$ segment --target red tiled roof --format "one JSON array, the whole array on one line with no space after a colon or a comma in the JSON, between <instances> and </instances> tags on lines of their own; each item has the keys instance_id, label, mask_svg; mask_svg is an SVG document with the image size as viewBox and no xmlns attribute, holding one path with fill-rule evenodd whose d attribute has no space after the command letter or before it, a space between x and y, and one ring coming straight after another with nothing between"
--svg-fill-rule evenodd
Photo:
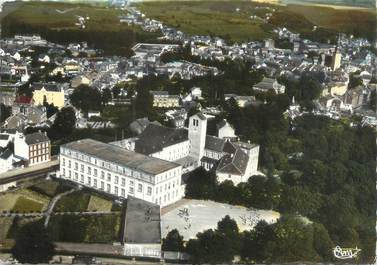
<instances>
[{"instance_id":1,"label":"red tiled roof","mask_svg":"<svg viewBox=\"0 0 377 265\"><path fill-rule=\"evenodd\" d=\"M18 96L17 98L16 96L15 103L24 104L31 104L32 100L32 97L24 96Z\"/></svg>"}]
</instances>

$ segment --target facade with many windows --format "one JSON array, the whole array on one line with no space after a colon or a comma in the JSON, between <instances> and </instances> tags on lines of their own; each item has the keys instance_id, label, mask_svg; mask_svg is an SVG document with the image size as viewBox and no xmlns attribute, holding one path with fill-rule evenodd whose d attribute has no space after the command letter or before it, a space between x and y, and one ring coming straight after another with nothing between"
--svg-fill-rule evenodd
<instances>
[{"instance_id":1,"label":"facade with many windows","mask_svg":"<svg viewBox=\"0 0 377 265\"><path fill-rule=\"evenodd\" d=\"M80 184L89 187L107 192L126 199L128 195L153 203L163 206L176 202L183 197L184 193L181 182L182 167L178 164L152 157L147 156L112 145L96 141L89 139L85 139L63 145L60 149L60 177Z\"/></svg>"}]
</instances>

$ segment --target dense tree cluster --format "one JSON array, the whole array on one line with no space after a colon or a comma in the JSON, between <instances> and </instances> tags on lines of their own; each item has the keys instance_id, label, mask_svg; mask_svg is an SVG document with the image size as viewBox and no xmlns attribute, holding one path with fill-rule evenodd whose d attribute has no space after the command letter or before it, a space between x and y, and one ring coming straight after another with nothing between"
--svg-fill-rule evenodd
<instances>
[{"instance_id":1,"label":"dense tree cluster","mask_svg":"<svg viewBox=\"0 0 377 265\"><path fill-rule=\"evenodd\" d=\"M53 139L60 139L65 137L71 134L73 131L75 127L76 122L76 118L75 111L70 107L64 107L58 112L54 122L49 131L49 137Z\"/></svg>"},{"instance_id":2,"label":"dense tree cluster","mask_svg":"<svg viewBox=\"0 0 377 265\"><path fill-rule=\"evenodd\" d=\"M168 251L184 251L190 255L190 262L194 264L201 264L208 263L213 264L225 262L229 264L237 258L248 263L292 262L297 261L330 261L333 259L332 252L334 245L327 231L323 225L310 221L303 217L296 215L286 215L281 217L274 223L268 223L263 220L259 221L252 230L240 232L236 222L227 215L217 224L217 228L206 230L197 234L195 239L190 239L183 247L182 242L182 237L176 229L172 230L164 240L163 250Z\"/></svg>"},{"instance_id":3,"label":"dense tree cluster","mask_svg":"<svg viewBox=\"0 0 377 265\"><path fill-rule=\"evenodd\" d=\"M11 114L12 110L11 107L5 106L4 104L0 104L0 123L5 121Z\"/></svg>"},{"instance_id":4,"label":"dense tree cluster","mask_svg":"<svg viewBox=\"0 0 377 265\"><path fill-rule=\"evenodd\" d=\"M80 86L76 88L70 96L70 100L72 104L72 105L86 113L89 111L94 111L103 109L102 108L102 94L99 90L86 85L80 85Z\"/></svg>"},{"instance_id":5,"label":"dense tree cluster","mask_svg":"<svg viewBox=\"0 0 377 265\"><path fill-rule=\"evenodd\" d=\"M18 262L23 263L29 263L33 264L42 263L49 263L53 255L54 251L54 246L42 222L33 222L26 224L20 228L16 235L15 244L11 251L14 258L18 260Z\"/></svg>"}]
</instances>

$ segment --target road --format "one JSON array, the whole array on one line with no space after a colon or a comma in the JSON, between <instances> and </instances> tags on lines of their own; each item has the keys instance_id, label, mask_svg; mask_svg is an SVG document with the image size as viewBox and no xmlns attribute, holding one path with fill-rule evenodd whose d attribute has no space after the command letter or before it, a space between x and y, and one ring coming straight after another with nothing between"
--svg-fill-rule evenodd
<instances>
[{"instance_id":1,"label":"road","mask_svg":"<svg viewBox=\"0 0 377 265\"><path fill-rule=\"evenodd\" d=\"M29 178L46 177L49 173L53 173L57 171L59 167L59 160L55 159L45 163L29 167L18 169L13 170L0 174L0 185L22 180L29 179Z\"/></svg>"}]
</instances>

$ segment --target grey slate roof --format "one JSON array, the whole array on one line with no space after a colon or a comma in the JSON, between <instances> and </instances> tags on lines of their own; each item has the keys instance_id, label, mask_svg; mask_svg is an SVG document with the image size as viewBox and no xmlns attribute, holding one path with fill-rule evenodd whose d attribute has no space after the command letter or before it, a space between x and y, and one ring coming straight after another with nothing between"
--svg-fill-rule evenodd
<instances>
[{"instance_id":1,"label":"grey slate roof","mask_svg":"<svg viewBox=\"0 0 377 265\"><path fill-rule=\"evenodd\" d=\"M149 155L161 151L165 147L173 145L188 140L188 131L185 129L176 129L165 127L161 125L157 125L152 123L150 123L144 131L139 135L138 139L135 144L135 151L142 154Z\"/></svg>"},{"instance_id":2,"label":"grey slate roof","mask_svg":"<svg viewBox=\"0 0 377 265\"><path fill-rule=\"evenodd\" d=\"M207 119L204 115L203 113L199 112L196 114L201 120L206 120Z\"/></svg>"},{"instance_id":3,"label":"grey slate roof","mask_svg":"<svg viewBox=\"0 0 377 265\"><path fill-rule=\"evenodd\" d=\"M61 91L59 86L57 84L53 83L34 83L33 82L32 87L35 90L39 90L43 88L43 87L48 91L53 91L57 92Z\"/></svg>"},{"instance_id":4,"label":"grey slate roof","mask_svg":"<svg viewBox=\"0 0 377 265\"><path fill-rule=\"evenodd\" d=\"M178 167L179 165L175 163L148 156L130 151L114 145L104 143L90 139L81 140L69 143L62 146L94 157L120 165L125 167L144 172L148 174L156 175L168 170Z\"/></svg>"},{"instance_id":5,"label":"grey slate roof","mask_svg":"<svg viewBox=\"0 0 377 265\"><path fill-rule=\"evenodd\" d=\"M0 140L8 140L9 139L9 135L7 134L0 134Z\"/></svg>"},{"instance_id":6,"label":"grey slate roof","mask_svg":"<svg viewBox=\"0 0 377 265\"><path fill-rule=\"evenodd\" d=\"M275 80L271 78L268 78L264 77L262 81L254 85L254 88L257 88L263 90L272 90L273 88L273 84Z\"/></svg>"},{"instance_id":7,"label":"grey slate roof","mask_svg":"<svg viewBox=\"0 0 377 265\"><path fill-rule=\"evenodd\" d=\"M226 141L223 139L213 136L208 135L206 136L205 149L206 149L218 152L223 152L224 145Z\"/></svg>"},{"instance_id":8,"label":"grey slate roof","mask_svg":"<svg viewBox=\"0 0 377 265\"><path fill-rule=\"evenodd\" d=\"M137 198L128 195L125 222L123 237L123 242L127 243L144 244L161 244L161 231L160 224L161 220L160 215L160 209L159 205L153 204Z\"/></svg>"},{"instance_id":9,"label":"grey slate roof","mask_svg":"<svg viewBox=\"0 0 377 265\"><path fill-rule=\"evenodd\" d=\"M46 134L40 132L36 132L36 133L29 134L25 136L25 140L28 145L36 144L40 143L49 142L50 140Z\"/></svg>"},{"instance_id":10,"label":"grey slate roof","mask_svg":"<svg viewBox=\"0 0 377 265\"><path fill-rule=\"evenodd\" d=\"M8 159L13 153L11 149L9 148L8 148L1 150L0 148L0 159Z\"/></svg>"},{"instance_id":11,"label":"grey slate roof","mask_svg":"<svg viewBox=\"0 0 377 265\"><path fill-rule=\"evenodd\" d=\"M239 147L234 154L235 155L228 154L226 155L221 159L217 168L217 171L223 173L235 175L242 175L245 173L247 166L248 162L248 158L247 153L243 152Z\"/></svg>"}]
</instances>

